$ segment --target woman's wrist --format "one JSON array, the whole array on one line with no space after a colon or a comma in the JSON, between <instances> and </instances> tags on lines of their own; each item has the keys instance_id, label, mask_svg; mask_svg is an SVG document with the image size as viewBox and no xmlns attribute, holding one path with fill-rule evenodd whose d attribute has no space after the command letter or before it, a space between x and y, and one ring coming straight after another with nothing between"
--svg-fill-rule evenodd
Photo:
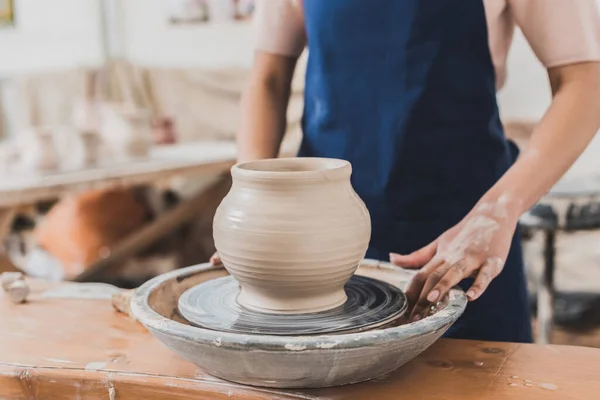
<instances>
[{"instance_id":1,"label":"woman's wrist","mask_svg":"<svg viewBox=\"0 0 600 400\"><path fill-rule=\"evenodd\" d=\"M478 215L486 215L498 221L504 221L516 225L520 217L526 210L522 198L507 192L497 194L491 191L484 195L474 208L473 212Z\"/></svg>"}]
</instances>

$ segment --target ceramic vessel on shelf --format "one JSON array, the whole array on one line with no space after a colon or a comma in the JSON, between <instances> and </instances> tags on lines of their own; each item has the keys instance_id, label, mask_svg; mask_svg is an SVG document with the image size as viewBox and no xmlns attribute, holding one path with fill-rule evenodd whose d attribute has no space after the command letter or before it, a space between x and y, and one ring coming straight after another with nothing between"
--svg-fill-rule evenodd
<instances>
[{"instance_id":1,"label":"ceramic vessel on shelf","mask_svg":"<svg viewBox=\"0 0 600 400\"><path fill-rule=\"evenodd\" d=\"M168 145L176 143L176 136L174 124L173 119L168 117L162 117L156 119L153 123L153 129L154 143L158 145Z\"/></svg>"},{"instance_id":2,"label":"ceramic vessel on shelf","mask_svg":"<svg viewBox=\"0 0 600 400\"><path fill-rule=\"evenodd\" d=\"M83 99L75 102L72 115L72 124L78 131L97 131L100 127L100 122L101 114L100 116L101 107L99 102L91 99Z\"/></svg>"},{"instance_id":3,"label":"ceramic vessel on shelf","mask_svg":"<svg viewBox=\"0 0 600 400\"><path fill-rule=\"evenodd\" d=\"M32 172L47 172L57 170L60 164L59 159L59 155L56 146L52 130L45 128L35 128L22 136L22 140L20 144L21 150L21 156L19 162L19 169L23 172L31 173Z\"/></svg>"},{"instance_id":4,"label":"ceramic vessel on shelf","mask_svg":"<svg viewBox=\"0 0 600 400\"><path fill-rule=\"evenodd\" d=\"M344 160L317 158L280 158L241 163L232 167L233 186L216 211L213 230L215 245L225 267L241 286L238 303L246 308L273 313L303 313L324 311L343 304L347 298L343 287L353 274L366 253L371 233L370 218L365 205L352 188L350 181L351 164Z\"/></svg>"},{"instance_id":5,"label":"ceramic vessel on shelf","mask_svg":"<svg viewBox=\"0 0 600 400\"><path fill-rule=\"evenodd\" d=\"M13 170L14 166L18 164L20 159L20 150L17 143L14 141L5 141L0 143L0 174L4 175L9 173Z\"/></svg>"},{"instance_id":6,"label":"ceramic vessel on shelf","mask_svg":"<svg viewBox=\"0 0 600 400\"><path fill-rule=\"evenodd\" d=\"M144 110L125 105L104 105L102 113L102 134L111 148L111 152L116 159L123 160L139 159L147 156L152 145L152 119L150 113Z\"/></svg>"},{"instance_id":7,"label":"ceramic vessel on shelf","mask_svg":"<svg viewBox=\"0 0 600 400\"><path fill-rule=\"evenodd\" d=\"M82 157L83 161L82 162L84 166L89 167L97 165L99 161L99 151L101 144L100 135L95 131L80 131L79 134L82 146Z\"/></svg>"},{"instance_id":8,"label":"ceramic vessel on shelf","mask_svg":"<svg viewBox=\"0 0 600 400\"><path fill-rule=\"evenodd\" d=\"M69 126L67 127L56 128L54 136L57 150L60 155L60 165L61 169L66 171L77 170L92 167L98 163L99 154L99 148L101 143L100 138L97 132L81 130Z\"/></svg>"}]
</instances>

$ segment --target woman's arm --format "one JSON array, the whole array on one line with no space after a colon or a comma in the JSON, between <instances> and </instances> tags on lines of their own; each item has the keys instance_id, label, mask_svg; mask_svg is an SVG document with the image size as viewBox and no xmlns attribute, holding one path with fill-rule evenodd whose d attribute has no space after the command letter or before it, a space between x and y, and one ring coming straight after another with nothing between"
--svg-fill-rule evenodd
<instances>
[{"instance_id":1,"label":"woman's arm","mask_svg":"<svg viewBox=\"0 0 600 400\"><path fill-rule=\"evenodd\" d=\"M548 69L553 93L552 105L534 131L530 144L516 162L492 188L486 193L472 210L459 224L447 231L426 247L406 256L391 254L391 261L398 266L413 268L424 266L412 282L407 294L415 306L413 313L414 318L419 319L427 307L441 298L464 278L475 277L475 282L466 293L470 300L476 300L485 290L491 281L502 271L520 215L532 207L559 179L583 151L600 127L600 62L588 62Z\"/></svg>"},{"instance_id":2,"label":"woman's arm","mask_svg":"<svg viewBox=\"0 0 600 400\"><path fill-rule=\"evenodd\" d=\"M242 114L241 127L237 136L239 162L276 157L286 130L286 117L291 88L291 84L297 60L296 58L262 52L257 52L249 83L242 99Z\"/></svg>"},{"instance_id":3,"label":"woman's arm","mask_svg":"<svg viewBox=\"0 0 600 400\"><path fill-rule=\"evenodd\" d=\"M554 100L549 109L534 131L529 145L513 166L480 201L496 203L505 207L508 212L518 218L523 213L530 209L561 177L581 154L600 127L600 62L589 62L553 68L549 69L549 78Z\"/></svg>"},{"instance_id":4,"label":"woman's arm","mask_svg":"<svg viewBox=\"0 0 600 400\"><path fill-rule=\"evenodd\" d=\"M242 117L240 129L237 134L238 154L238 162L242 162L277 157L286 129L286 117L293 76L296 64L297 58L257 51L249 83L242 97ZM216 252L209 261L214 265L221 263L220 258Z\"/></svg>"}]
</instances>

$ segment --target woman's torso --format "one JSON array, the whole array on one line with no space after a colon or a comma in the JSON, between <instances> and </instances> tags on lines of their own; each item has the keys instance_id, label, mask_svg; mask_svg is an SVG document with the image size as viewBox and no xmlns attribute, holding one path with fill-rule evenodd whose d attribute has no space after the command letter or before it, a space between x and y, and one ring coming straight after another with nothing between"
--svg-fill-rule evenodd
<instances>
[{"instance_id":1,"label":"woman's torso","mask_svg":"<svg viewBox=\"0 0 600 400\"><path fill-rule=\"evenodd\" d=\"M494 68L490 58L484 9L480 0L437 0L432 3L419 0L380 0L375 7L365 7L363 0L303 0L305 30L309 49L306 77L303 139L299 156L342 158L353 164L352 185L368 207L372 218L372 248L381 253L397 250L400 242L409 249L423 245L457 222L508 168L511 162L510 152L502 131L495 96Z\"/></svg>"}]
</instances>

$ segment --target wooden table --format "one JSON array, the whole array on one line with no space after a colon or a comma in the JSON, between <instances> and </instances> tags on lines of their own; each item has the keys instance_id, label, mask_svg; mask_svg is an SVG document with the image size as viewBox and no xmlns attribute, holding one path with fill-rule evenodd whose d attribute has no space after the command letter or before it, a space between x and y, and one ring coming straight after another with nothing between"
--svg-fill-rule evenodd
<instances>
[{"instance_id":1,"label":"wooden table","mask_svg":"<svg viewBox=\"0 0 600 400\"><path fill-rule=\"evenodd\" d=\"M184 174L227 171L235 161L237 152L235 142L225 141L214 141L212 142L198 142L167 146L158 146L153 149L148 158L137 161L114 163L88 169L41 174L1 176L0 183L0 208L10 208L23 204L29 204L41 201L60 197L73 192L106 187L139 185Z\"/></svg>"},{"instance_id":2,"label":"wooden table","mask_svg":"<svg viewBox=\"0 0 600 400\"><path fill-rule=\"evenodd\" d=\"M337 388L287 391L246 387L230 383L211 377L188 362L181 359L147 333L143 327L125 315L115 313L107 299L48 298L48 285L32 281L33 291L29 304L13 305L0 294L0 399L33 399L56 400L81 398L111 400L136 399L219 399L223 398L268 399L409 399L463 400L476 399L499 400L511 399L528 400L534 399L591 400L598 398L600 391L600 349L449 340L441 340L413 361L391 374L372 382ZM84 284L59 284L58 289L81 288Z\"/></svg>"}]
</instances>

